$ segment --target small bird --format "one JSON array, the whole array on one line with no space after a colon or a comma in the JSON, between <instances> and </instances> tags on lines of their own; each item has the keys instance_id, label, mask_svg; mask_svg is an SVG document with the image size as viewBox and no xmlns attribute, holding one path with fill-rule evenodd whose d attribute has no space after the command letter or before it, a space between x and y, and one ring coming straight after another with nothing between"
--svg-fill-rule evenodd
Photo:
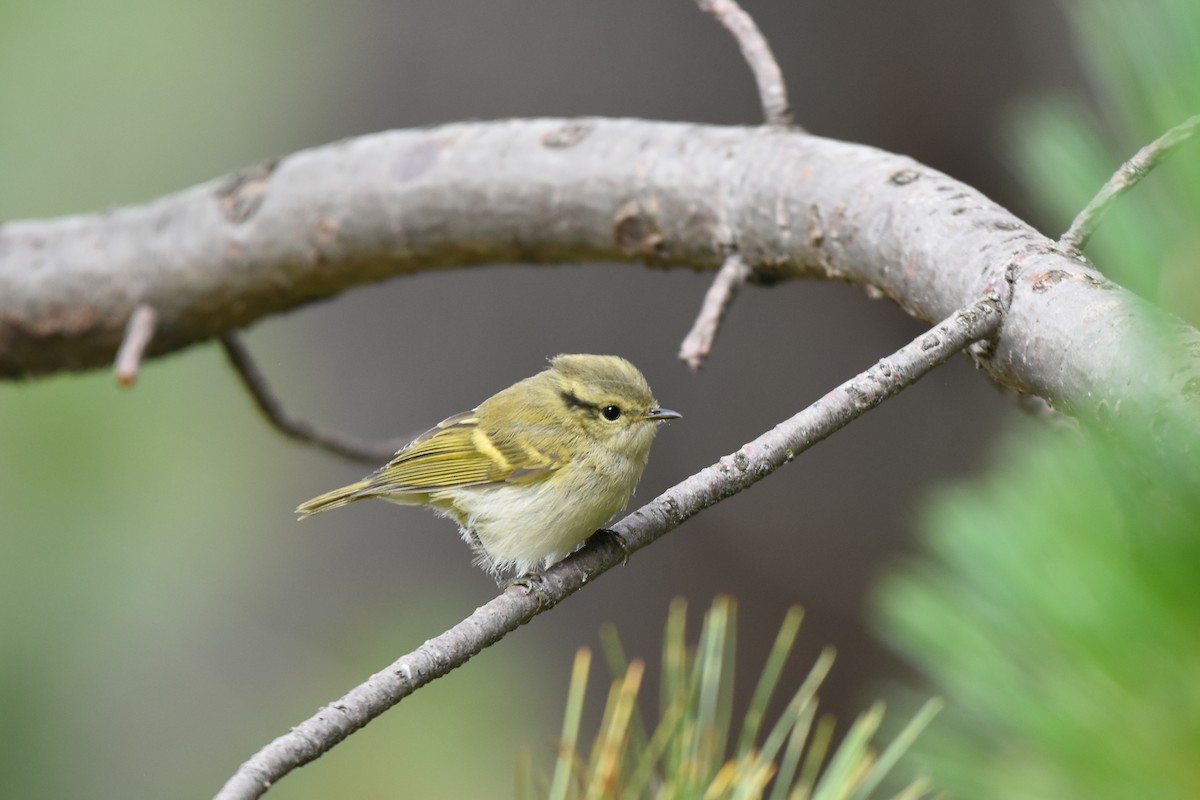
<instances>
[{"instance_id":1,"label":"small bird","mask_svg":"<svg viewBox=\"0 0 1200 800\"><path fill-rule=\"evenodd\" d=\"M503 573L525 574L560 561L627 504L644 470L659 423L682 415L658 406L643 375L628 361L615 355L556 355L548 368L493 395L471 411L449 417L399 451L389 463L361 481L311 499L296 508L300 519L365 498L377 497L397 504L429 506L438 515L455 519L463 537L475 552L475 562L499 581Z\"/></svg>"}]
</instances>

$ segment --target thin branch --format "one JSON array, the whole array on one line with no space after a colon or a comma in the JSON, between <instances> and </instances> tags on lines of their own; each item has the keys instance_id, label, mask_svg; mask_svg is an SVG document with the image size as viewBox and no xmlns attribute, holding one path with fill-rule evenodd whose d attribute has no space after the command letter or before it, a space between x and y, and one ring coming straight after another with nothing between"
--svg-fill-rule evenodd
<instances>
[{"instance_id":1,"label":"thin branch","mask_svg":"<svg viewBox=\"0 0 1200 800\"><path fill-rule=\"evenodd\" d=\"M782 73L768 43L751 16L742 9L735 0L697 0L698 7L714 16L733 35L754 75L766 123L770 125L793 126L793 118Z\"/></svg>"},{"instance_id":2,"label":"thin branch","mask_svg":"<svg viewBox=\"0 0 1200 800\"><path fill-rule=\"evenodd\" d=\"M699 370L704 360L710 353L723 318L738 292L752 274L752 269L738 253L731 253L715 277L706 294L700 311L691 329L682 342L678 357L687 363L692 370Z\"/></svg>"},{"instance_id":3,"label":"thin branch","mask_svg":"<svg viewBox=\"0 0 1200 800\"><path fill-rule=\"evenodd\" d=\"M1120 196L1133 187L1152 170L1173 153L1178 147L1191 139L1200 129L1200 113L1174 127L1150 144L1142 148L1119 168L1074 220L1059 242L1078 250L1082 250L1096 230L1110 207Z\"/></svg>"},{"instance_id":4,"label":"thin branch","mask_svg":"<svg viewBox=\"0 0 1200 800\"><path fill-rule=\"evenodd\" d=\"M270 423L286 436L321 448L349 459L378 465L388 461L405 442L400 440L381 442L371 442L321 428L304 420L295 417L285 410L239 336L234 333L226 333L219 337L219 341L231 365L257 406Z\"/></svg>"},{"instance_id":5,"label":"thin branch","mask_svg":"<svg viewBox=\"0 0 1200 800\"><path fill-rule=\"evenodd\" d=\"M428 641L261 749L238 769L217 795L218 800L257 798L289 772L312 761L419 688L457 668L473 656L625 560L628 554L644 547L679 526L684 520L763 479L799 454L906 387L972 343L996 335L1003 319L998 298L990 297L961 310L891 355L735 452L671 488L612 527L617 536L595 535L576 553L542 573L535 593L514 585L450 629Z\"/></svg>"},{"instance_id":6,"label":"thin branch","mask_svg":"<svg viewBox=\"0 0 1200 800\"><path fill-rule=\"evenodd\" d=\"M156 311L149 305L143 304L136 307L130 317L125 331L125 335L115 359L114 370L118 384L123 387L131 387L136 383L144 354L154 335L158 318Z\"/></svg>"}]
</instances>

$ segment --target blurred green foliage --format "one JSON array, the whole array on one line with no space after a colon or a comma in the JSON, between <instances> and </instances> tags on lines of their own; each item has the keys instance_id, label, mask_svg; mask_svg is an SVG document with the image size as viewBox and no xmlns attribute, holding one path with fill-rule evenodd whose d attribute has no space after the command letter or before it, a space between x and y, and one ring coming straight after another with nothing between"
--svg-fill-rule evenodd
<instances>
[{"instance_id":1,"label":"blurred green foliage","mask_svg":"<svg viewBox=\"0 0 1200 800\"><path fill-rule=\"evenodd\" d=\"M158 196L303 144L302 133L320 98L311 94L313 66L307 55L318 43L326 12L314 5L301 14L273 4L205 3L195 0L166 4L143 0L100 0L91 4L56 0L6 0L0 4L0 161L6 179L0 191L0 220L89 211Z\"/></svg>"},{"instance_id":2,"label":"blurred green foliage","mask_svg":"<svg viewBox=\"0 0 1200 800\"><path fill-rule=\"evenodd\" d=\"M1014 433L986 480L940 493L923 517L925 555L883 584L879 604L885 633L916 662L947 699L947 709L916 747L939 785L971 798L1200 798L1200 426L1194 418L1180 428L1198 434L1165 452L1133 437L1041 428ZM1168 129L1200 111L1200 4L1187 0L1134 4L1111 0L1065 2L1095 93L1094 106L1069 98L1047 98L1018 114L1020 156L1031 190L1062 230L1122 161ZM1200 314L1200 142L1190 142L1118 203L1087 250L1104 272L1195 323Z\"/></svg>"},{"instance_id":3,"label":"blurred green foliage","mask_svg":"<svg viewBox=\"0 0 1200 800\"><path fill-rule=\"evenodd\" d=\"M966 797L1113 798L1200 797L1200 683L1200 475L1193 458L1168 456L1127 441L1038 430L1015 438L986 482L943 493L925 516L927 559L885 584L880 606L891 633L947 697L947 711L916 748L932 763L935 782Z\"/></svg>"},{"instance_id":4,"label":"blurred green foliage","mask_svg":"<svg viewBox=\"0 0 1200 800\"><path fill-rule=\"evenodd\" d=\"M1030 194L1052 227L1047 234L1060 235L1120 164L1174 126L1200 112L1200 5L1192 0L1160 0L1145 4L1111 0L1062 0L1062 5L1075 31L1078 54L1090 79L1093 97L1051 96L1032 99L1014 112L1011 136L1016 148L1014 161ZM1200 319L1200 141L1185 144L1113 207L1086 251L1109 277L1197 325Z\"/></svg>"}]
</instances>

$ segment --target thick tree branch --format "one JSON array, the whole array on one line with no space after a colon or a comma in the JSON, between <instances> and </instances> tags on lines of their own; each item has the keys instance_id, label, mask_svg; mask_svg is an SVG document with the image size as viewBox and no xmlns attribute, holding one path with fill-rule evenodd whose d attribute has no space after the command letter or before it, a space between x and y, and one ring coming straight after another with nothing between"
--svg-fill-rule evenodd
<instances>
[{"instance_id":1,"label":"thick tree branch","mask_svg":"<svg viewBox=\"0 0 1200 800\"><path fill-rule=\"evenodd\" d=\"M456 668L544 610L554 606L602 574L702 510L753 485L862 414L919 380L923 375L970 344L997 334L1003 317L997 298L993 296L963 309L869 369L836 388L810 406L713 465L682 481L612 527L620 541L606 534L593 536L581 550L544 572L535 594L515 585L447 631L420 646L273 741L243 764L217 795L218 800L258 798L290 771L315 759L422 686Z\"/></svg>"},{"instance_id":2,"label":"thick tree branch","mask_svg":"<svg viewBox=\"0 0 1200 800\"><path fill-rule=\"evenodd\" d=\"M753 269L755 281L814 276L872 286L922 320L940 319L989 290L1000 294L1008 316L1002 334L979 362L996 381L1086 418L1138 420L1147 434L1170 442L1172 431L1153 422L1164 408L1195 417L1200 397L1200 333L1163 315L968 186L902 156L777 128L734 128L627 120L508 120L375 134L320 147L146 204L93 215L0 225L0 376L12 377L110 365L132 309L146 302L160 317L150 355L174 350L363 283L430 268L504 262L630 261L716 270L732 246Z\"/></svg>"}]
</instances>

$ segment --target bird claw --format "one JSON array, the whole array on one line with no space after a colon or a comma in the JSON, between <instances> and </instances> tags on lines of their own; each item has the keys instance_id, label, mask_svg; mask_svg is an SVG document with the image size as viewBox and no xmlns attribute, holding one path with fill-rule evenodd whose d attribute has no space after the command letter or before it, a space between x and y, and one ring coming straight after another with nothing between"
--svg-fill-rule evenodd
<instances>
[{"instance_id":1,"label":"bird claw","mask_svg":"<svg viewBox=\"0 0 1200 800\"><path fill-rule=\"evenodd\" d=\"M504 590L515 587L523 588L526 596L533 595L537 598L539 611L543 608L551 604L545 590L545 580L541 573L532 571L513 579L503 586Z\"/></svg>"},{"instance_id":2,"label":"bird claw","mask_svg":"<svg viewBox=\"0 0 1200 800\"><path fill-rule=\"evenodd\" d=\"M624 539L617 531L606 528L601 528L595 533L606 535L619 547L623 554L622 566L627 566L631 552L626 545Z\"/></svg>"}]
</instances>

